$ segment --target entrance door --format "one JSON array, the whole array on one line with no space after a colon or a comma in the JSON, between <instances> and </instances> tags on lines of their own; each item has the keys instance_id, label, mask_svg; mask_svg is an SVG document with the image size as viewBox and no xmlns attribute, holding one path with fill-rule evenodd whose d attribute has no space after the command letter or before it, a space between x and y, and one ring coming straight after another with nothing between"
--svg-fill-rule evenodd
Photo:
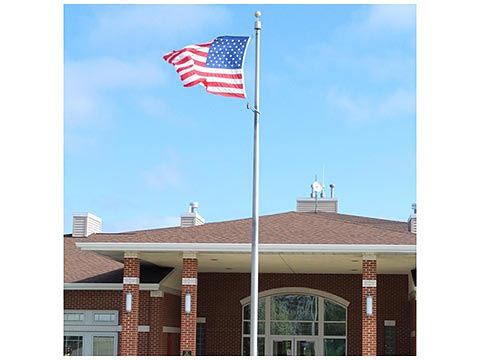
<instances>
[{"instance_id":1,"label":"entrance door","mask_svg":"<svg viewBox=\"0 0 480 360\"><path fill-rule=\"evenodd\" d=\"M318 340L312 339L303 339L295 338L295 355L298 356L314 356L318 355L316 347L317 341Z\"/></svg>"},{"instance_id":2,"label":"entrance door","mask_svg":"<svg viewBox=\"0 0 480 360\"><path fill-rule=\"evenodd\" d=\"M273 339L272 342L272 355L275 356L292 356L294 355L293 348L294 344L293 342L293 338L291 339Z\"/></svg>"},{"instance_id":3,"label":"entrance door","mask_svg":"<svg viewBox=\"0 0 480 360\"><path fill-rule=\"evenodd\" d=\"M317 348L318 339L314 338L292 337L284 337L280 338L272 338L271 345L271 355L276 356L313 356L318 355L318 346Z\"/></svg>"}]
</instances>

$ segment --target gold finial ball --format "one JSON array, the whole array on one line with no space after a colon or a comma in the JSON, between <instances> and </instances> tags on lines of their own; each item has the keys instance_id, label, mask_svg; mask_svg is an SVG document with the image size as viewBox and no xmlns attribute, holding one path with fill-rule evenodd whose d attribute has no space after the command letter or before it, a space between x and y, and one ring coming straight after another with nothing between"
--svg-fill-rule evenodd
<instances>
[{"instance_id":1,"label":"gold finial ball","mask_svg":"<svg viewBox=\"0 0 480 360\"><path fill-rule=\"evenodd\" d=\"M261 13L260 11L256 11L254 15L256 18L260 18L262 14Z\"/></svg>"}]
</instances>

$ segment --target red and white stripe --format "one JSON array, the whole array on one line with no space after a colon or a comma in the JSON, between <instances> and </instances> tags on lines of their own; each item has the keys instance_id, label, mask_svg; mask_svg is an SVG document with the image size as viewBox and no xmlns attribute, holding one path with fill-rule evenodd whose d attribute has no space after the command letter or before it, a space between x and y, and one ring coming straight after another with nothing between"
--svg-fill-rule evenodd
<instances>
[{"instance_id":1,"label":"red and white stripe","mask_svg":"<svg viewBox=\"0 0 480 360\"><path fill-rule=\"evenodd\" d=\"M246 98L243 77L243 69L232 69L206 68L206 62L210 45L214 40L207 43L187 46L181 50L176 50L164 55L163 59L175 67L185 87L190 87L199 84L205 87L207 92L219 95L230 97Z\"/></svg>"}]
</instances>

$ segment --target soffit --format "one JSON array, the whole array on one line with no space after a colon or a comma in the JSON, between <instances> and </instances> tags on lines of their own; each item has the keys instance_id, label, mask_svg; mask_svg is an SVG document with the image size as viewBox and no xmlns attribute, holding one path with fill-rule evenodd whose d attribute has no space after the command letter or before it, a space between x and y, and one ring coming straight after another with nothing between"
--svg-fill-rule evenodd
<instances>
[{"instance_id":1,"label":"soffit","mask_svg":"<svg viewBox=\"0 0 480 360\"><path fill-rule=\"evenodd\" d=\"M325 273L362 274L362 254L259 254L259 273ZM198 272L204 272L249 273L251 269L250 254L246 253L235 254L221 253L198 253ZM416 267L416 256L412 254L378 254L377 259L377 274L408 274L410 270ZM140 253L140 260L157 265L177 268L181 269L183 257L182 253L168 253Z\"/></svg>"}]
</instances>

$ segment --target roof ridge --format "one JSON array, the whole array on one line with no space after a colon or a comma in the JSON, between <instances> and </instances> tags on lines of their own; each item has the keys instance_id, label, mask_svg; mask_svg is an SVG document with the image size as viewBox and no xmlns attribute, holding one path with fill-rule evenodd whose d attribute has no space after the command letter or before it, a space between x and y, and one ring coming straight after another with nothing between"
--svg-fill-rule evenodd
<instances>
[{"instance_id":1,"label":"roof ridge","mask_svg":"<svg viewBox=\"0 0 480 360\"><path fill-rule=\"evenodd\" d=\"M406 222L396 220L392 220L361 216L348 214L332 213L319 211L318 213L300 212L294 210L285 212L271 214L261 215L260 219L268 217L272 217L291 214L310 217L319 216L327 220L357 225L365 227L379 229L404 234L408 234L411 232L385 227L377 224L355 221L351 219L340 218L336 218L333 216L357 217L355 218L374 220L400 224L398 223L406 224ZM188 230L196 227L187 227L183 228L180 226L171 227L148 229L127 231L115 233L113 232L105 232L94 234L93 235L121 236L124 235L126 236L140 234L144 234L147 236L154 232L169 230L175 231L179 229L186 229L188 232L193 230ZM215 224L236 223L251 220L251 216L246 218L208 222L200 226L206 226L208 227Z\"/></svg>"},{"instance_id":2,"label":"roof ridge","mask_svg":"<svg viewBox=\"0 0 480 360\"><path fill-rule=\"evenodd\" d=\"M403 223L405 224L408 223L404 221L394 220L379 218L370 217L357 215L340 213L334 213L337 215L344 216L355 217L359 218L366 219L378 220L388 222ZM322 214L334 214L332 213L328 213L323 211Z\"/></svg>"},{"instance_id":3,"label":"roof ridge","mask_svg":"<svg viewBox=\"0 0 480 360\"><path fill-rule=\"evenodd\" d=\"M173 229L180 229L178 228L186 229L195 228L195 226L183 227L183 228L179 225L177 226L173 226L160 228L144 229L140 230L124 231L116 233L114 232L104 232L92 234L93 235L133 235L136 233L142 233L162 230ZM201 225L201 226L217 224L222 223L230 223L251 220L251 217L244 218L236 219L215 221L211 222L207 222ZM287 211L289 212L284 212L272 214L260 215L260 218L286 214L291 213L295 213L295 211ZM68 236L65 233L64 236Z\"/></svg>"},{"instance_id":4,"label":"roof ridge","mask_svg":"<svg viewBox=\"0 0 480 360\"><path fill-rule=\"evenodd\" d=\"M328 218L329 221L330 220L338 222L348 223L366 227L379 229L405 234L414 234L408 231L402 231L394 229L389 229L381 226L377 226L372 224L360 223L343 219ZM315 213L301 212L303 213L298 213L303 215L314 216L323 215L322 212L313 214ZM357 216L357 217L363 218L380 220L385 221L400 222L400 221L381 219L365 217ZM356 216L356 215L341 214L337 213L335 214L341 215L352 216ZM327 219L326 216L322 218Z\"/></svg>"}]
</instances>

